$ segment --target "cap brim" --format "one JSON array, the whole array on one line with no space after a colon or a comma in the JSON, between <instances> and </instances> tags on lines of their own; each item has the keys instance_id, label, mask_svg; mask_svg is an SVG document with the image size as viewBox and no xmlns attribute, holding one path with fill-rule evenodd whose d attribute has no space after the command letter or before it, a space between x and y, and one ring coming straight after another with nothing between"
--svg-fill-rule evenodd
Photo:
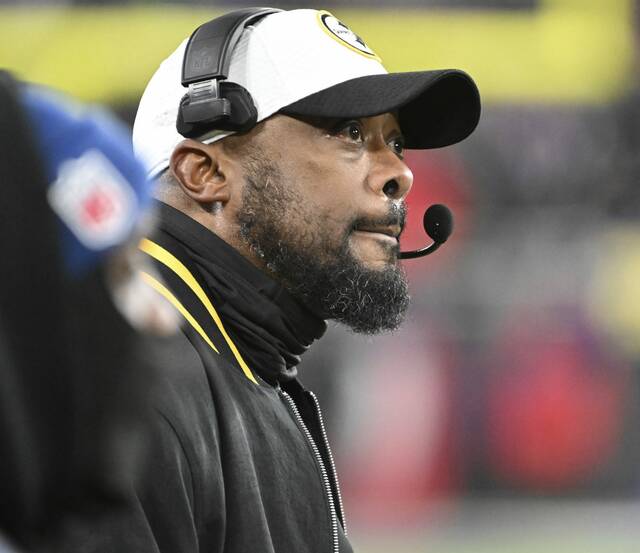
<instances>
[{"instance_id":1,"label":"cap brim","mask_svg":"<svg viewBox=\"0 0 640 553\"><path fill-rule=\"evenodd\" d=\"M338 84L308 96L280 110L284 114L306 116L331 117L367 117L389 112L398 112L400 126L405 138L406 147L412 149L422 149L437 148L454 144L469 136L478 124L481 109L478 89L471 77L461 70L438 70L432 71L382 74L359 77Z\"/></svg>"}]
</instances>

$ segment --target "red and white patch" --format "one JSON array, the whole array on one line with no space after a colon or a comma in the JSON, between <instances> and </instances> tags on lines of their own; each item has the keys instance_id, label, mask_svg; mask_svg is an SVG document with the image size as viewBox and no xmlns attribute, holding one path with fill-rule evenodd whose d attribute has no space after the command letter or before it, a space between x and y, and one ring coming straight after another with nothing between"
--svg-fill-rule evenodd
<instances>
[{"instance_id":1,"label":"red and white patch","mask_svg":"<svg viewBox=\"0 0 640 553\"><path fill-rule=\"evenodd\" d=\"M137 208L137 199L129 183L108 158L97 149L87 150L80 158L64 162L60 167L57 180L49 188L48 199L52 208L84 246L94 250L105 249L121 242L128 234L134 225Z\"/></svg>"}]
</instances>

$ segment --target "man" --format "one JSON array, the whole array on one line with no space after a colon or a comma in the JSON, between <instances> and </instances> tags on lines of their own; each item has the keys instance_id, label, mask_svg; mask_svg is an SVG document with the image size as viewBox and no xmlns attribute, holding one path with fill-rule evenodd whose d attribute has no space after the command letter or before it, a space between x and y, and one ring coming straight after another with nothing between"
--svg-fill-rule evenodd
<instances>
[{"instance_id":1,"label":"man","mask_svg":"<svg viewBox=\"0 0 640 553\"><path fill-rule=\"evenodd\" d=\"M128 260L131 243L140 232L139 218L150 206L150 186L143 167L133 156L126 130L101 111L82 107L48 89L15 81L8 73L0 70L0 180L5 188L0 210L0 240L5 261L0 267L0 548L4 538L29 549L49 545L66 520L88 510L109 511L128 498L134 467L145 398L156 371L138 355L139 337L130 325L170 332L177 328L176 316L146 290ZM135 306L122 298L133 295L138 299Z\"/></svg>"},{"instance_id":2,"label":"man","mask_svg":"<svg viewBox=\"0 0 640 553\"><path fill-rule=\"evenodd\" d=\"M149 439L153 453L146 470L147 483L138 490L139 508L118 532L119 550L194 552L305 552L350 551L339 488L317 401L295 378L301 354L324 333L327 319L340 321L358 332L373 333L398 328L409 303L404 273L398 261L399 239L405 220L404 200L412 185L412 174L403 161L404 147L423 148L446 146L464 138L475 128L479 115L479 96L470 77L456 70L387 75L375 53L350 29L327 12L296 10L264 14L241 26L237 44L229 45L230 65L226 82L188 82L190 72L197 73L219 55L203 46L212 37L220 43L221 31L208 28L184 43L162 63L143 94L134 128L134 144L158 180L159 232L142 241L141 248L155 263L163 281L147 275L146 280L184 316L184 334L167 349L165 360L173 369L155 395L156 417ZM217 106L221 95L237 93L241 85L257 109L254 120L233 130L228 115L208 125L195 122L202 114L188 111L201 101Z\"/></svg>"}]
</instances>

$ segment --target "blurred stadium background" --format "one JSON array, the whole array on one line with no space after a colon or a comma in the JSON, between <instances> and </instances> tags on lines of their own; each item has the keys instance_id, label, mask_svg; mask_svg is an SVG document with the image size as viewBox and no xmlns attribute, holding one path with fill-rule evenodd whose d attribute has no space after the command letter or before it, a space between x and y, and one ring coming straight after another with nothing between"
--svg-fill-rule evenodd
<instances>
[{"instance_id":1,"label":"blurred stadium background","mask_svg":"<svg viewBox=\"0 0 640 553\"><path fill-rule=\"evenodd\" d=\"M399 333L375 339L360 338L334 327L303 361L303 381L317 390L327 413L345 495L351 538L359 552L517 553L636 552L640 547L640 216L640 84L638 76L638 7L633 0L368 0L271 2L272 6L328 8L368 41L390 71L442 67L465 68L476 80L483 96L483 115L476 133L462 144L439 151L409 153L416 180L410 200L411 215L404 248L422 245L421 215L427 203L446 202L456 214L456 230L448 245L427 261L408 262L414 303L408 324ZM82 99L107 105L131 124L143 86L161 60L198 24L220 13L252 2L78 2L0 0L0 64L26 79L50 84Z\"/></svg>"}]
</instances>

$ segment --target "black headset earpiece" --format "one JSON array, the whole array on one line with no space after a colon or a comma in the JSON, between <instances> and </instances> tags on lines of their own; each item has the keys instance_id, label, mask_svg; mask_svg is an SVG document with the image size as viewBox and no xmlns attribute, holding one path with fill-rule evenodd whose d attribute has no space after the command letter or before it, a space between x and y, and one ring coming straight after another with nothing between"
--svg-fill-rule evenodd
<instances>
[{"instance_id":1,"label":"black headset earpiece","mask_svg":"<svg viewBox=\"0 0 640 553\"><path fill-rule=\"evenodd\" d=\"M182 85L189 88L179 105L176 127L181 136L193 138L200 136L211 130L227 130L241 132L246 132L255 125L257 118L257 110L249 92L239 84L226 81L228 74L232 53L245 28L265 16L282 10L270 8L248 8L229 13L203 24L192 33L185 50L182 69Z\"/></svg>"}]
</instances>

